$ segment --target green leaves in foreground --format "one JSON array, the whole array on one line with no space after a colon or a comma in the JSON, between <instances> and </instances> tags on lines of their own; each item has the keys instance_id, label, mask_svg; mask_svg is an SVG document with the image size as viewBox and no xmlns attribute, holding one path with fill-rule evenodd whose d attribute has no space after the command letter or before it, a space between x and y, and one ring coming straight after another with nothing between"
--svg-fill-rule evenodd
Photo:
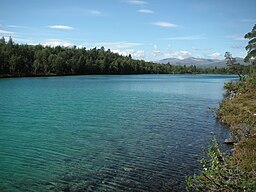
<instances>
[{"instance_id":1,"label":"green leaves in foreground","mask_svg":"<svg viewBox=\"0 0 256 192\"><path fill-rule=\"evenodd\" d=\"M224 157L220 150L217 142L215 138L214 138L210 147L206 151L208 158L203 158L201 161L203 169L199 175L195 175L186 179L187 187L187 191L256 191L256 181L252 178L251 178L249 174L243 171L238 169L237 165L232 165L232 157Z\"/></svg>"}]
</instances>

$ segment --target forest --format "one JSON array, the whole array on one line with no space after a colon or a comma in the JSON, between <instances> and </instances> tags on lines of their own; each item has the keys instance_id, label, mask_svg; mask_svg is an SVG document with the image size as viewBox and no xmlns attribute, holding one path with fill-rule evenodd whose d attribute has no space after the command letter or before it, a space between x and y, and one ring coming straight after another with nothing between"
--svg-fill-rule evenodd
<instances>
[{"instance_id":1,"label":"forest","mask_svg":"<svg viewBox=\"0 0 256 192\"><path fill-rule=\"evenodd\" d=\"M113 52L109 49L106 51L104 47L91 49L79 48L76 46L71 47L55 46L55 47L39 45L16 44L10 36L7 42L3 36L0 40L0 77L16 77L39 76L71 75L107 74L196 74L200 73L209 74L207 73L216 74L229 74L235 73L226 68L202 69L192 65L190 66L176 66L169 64L159 64L152 62L147 62L143 60L137 60L132 58L131 55L127 56L123 56ZM242 70L246 72L248 69L245 65Z\"/></svg>"}]
</instances>

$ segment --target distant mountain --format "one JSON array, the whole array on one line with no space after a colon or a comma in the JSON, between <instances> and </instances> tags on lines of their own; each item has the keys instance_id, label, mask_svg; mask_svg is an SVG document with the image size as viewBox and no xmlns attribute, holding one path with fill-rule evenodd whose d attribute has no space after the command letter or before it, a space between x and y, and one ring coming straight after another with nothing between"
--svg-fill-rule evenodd
<instances>
[{"instance_id":1,"label":"distant mountain","mask_svg":"<svg viewBox=\"0 0 256 192\"><path fill-rule=\"evenodd\" d=\"M189 57L189 58L182 59L174 58L168 58L157 61L157 63L165 64L169 63L172 65L178 65L182 66L187 65L185 66L195 65L196 67L205 68L216 68L214 67L221 68L226 67L226 62L225 60L211 59L197 58L193 57ZM237 61L242 65L248 65L248 64L244 62L242 58L240 58L236 57Z\"/></svg>"}]
</instances>

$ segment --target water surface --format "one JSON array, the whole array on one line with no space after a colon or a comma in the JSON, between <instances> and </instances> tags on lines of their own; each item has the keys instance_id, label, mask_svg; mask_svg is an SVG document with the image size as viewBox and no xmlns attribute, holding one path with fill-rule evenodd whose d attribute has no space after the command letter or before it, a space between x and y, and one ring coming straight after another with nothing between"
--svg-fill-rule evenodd
<instances>
[{"instance_id":1,"label":"water surface","mask_svg":"<svg viewBox=\"0 0 256 192\"><path fill-rule=\"evenodd\" d=\"M228 131L220 126L212 110L217 107L223 96L223 83L229 81L235 76L213 75L132 75L118 76L82 76L0 79L0 191L109 191L179 191L184 189L184 176L192 174L201 167L198 161L202 154L202 149L208 146L212 131L221 140L227 136Z\"/></svg>"}]
</instances>

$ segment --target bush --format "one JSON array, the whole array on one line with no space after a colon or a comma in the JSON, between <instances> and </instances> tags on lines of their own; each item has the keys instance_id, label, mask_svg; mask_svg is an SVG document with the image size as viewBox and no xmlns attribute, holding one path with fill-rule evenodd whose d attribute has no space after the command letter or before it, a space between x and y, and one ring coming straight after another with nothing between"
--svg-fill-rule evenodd
<instances>
[{"instance_id":1,"label":"bush","mask_svg":"<svg viewBox=\"0 0 256 192\"><path fill-rule=\"evenodd\" d=\"M224 88L227 92L227 95L230 95L232 93L245 93L247 91L246 88L246 79L243 81L232 81L224 84Z\"/></svg>"},{"instance_id":2,"label":"bush","mask_svg":"<svg viewBox=\"0 0 256 192\"><path fill-rule=\"evenodd\" d=\"M224 156L221 152L219 148L218 144L215 138L212 141L212 145L206 150L207 158L203 158L201 161L203 168L202 172L198 175L191 176L186 178L187 187L187 191L228 191L256 191L256 181L247 173L239 169L237 165L232 162L234 162L233 157L229 156Z\"/></svg>"}]
</instances>

